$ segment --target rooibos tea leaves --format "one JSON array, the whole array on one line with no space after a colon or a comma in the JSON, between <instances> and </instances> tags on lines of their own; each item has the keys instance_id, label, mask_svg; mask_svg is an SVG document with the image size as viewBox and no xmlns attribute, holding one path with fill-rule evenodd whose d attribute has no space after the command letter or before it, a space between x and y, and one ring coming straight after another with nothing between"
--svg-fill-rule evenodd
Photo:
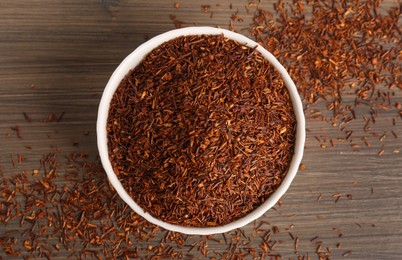
<instances>
[{"instance_id":1,"label":"rooibos tea leaves","mask_svg":"<svg viewBox=\"0 0 402 260\"><path fill-rule=\"evenodd\" d=\"M293 154L295 139L295 119L289 94L280 75L274 68L256 49L244 46L221 35L215 36L200 35L180 37L164 43L146 56L143 61L126 76L117 89L111 101L107 125L110 160L114 170L126 190L143 209L157 218L170 223L188 226L214 226L229 223L249 213L265 201L277 188L286 174Z\"/></svg>"}]
</instances>

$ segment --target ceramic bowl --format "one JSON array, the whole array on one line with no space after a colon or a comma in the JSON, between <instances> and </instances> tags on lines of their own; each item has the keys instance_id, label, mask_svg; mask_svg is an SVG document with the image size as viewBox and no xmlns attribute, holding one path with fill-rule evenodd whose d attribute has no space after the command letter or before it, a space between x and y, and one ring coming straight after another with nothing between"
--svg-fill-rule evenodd
<instances>
[{"instance_id":1,"label":"ceramic bowl","mask_svg":"<svg viewBox=\"0 0 402 260\"><path fill-rule=\"evenodd\" d=\"M168 230L189 234L207 235L210 234L223 233L246 225L263 215L267 210L274 206L289 187L297 172L302 158L305 139L305 120L301 101L294 83L285 69L272 54L250 39L240 34L223 29L208 27L186 27L188 28L177 29L166 32L155 37L142 44L126 57L116 69L110 78L104 90L99 106L97 122L97 143L102 164L112 185L123 200L137 213L152 223ZM142 61L146 55L163 43L175 38L182 36L195 35L217 35L222 33L225 37L238 42L251 48L257 46L256 50L260 52L276 69L280 73L285 84L289 92L297 122L295 150L288 171L280 186L270 196L263 204L245 216L230 223L221 226L211 227L195 227L181 226L167 223L156 218L143 210L130 196L123 187L115 173L109 160L107 133L106 127L109 108L110 103L114 93L125 76Z\"/></svg>"}]
</instances>

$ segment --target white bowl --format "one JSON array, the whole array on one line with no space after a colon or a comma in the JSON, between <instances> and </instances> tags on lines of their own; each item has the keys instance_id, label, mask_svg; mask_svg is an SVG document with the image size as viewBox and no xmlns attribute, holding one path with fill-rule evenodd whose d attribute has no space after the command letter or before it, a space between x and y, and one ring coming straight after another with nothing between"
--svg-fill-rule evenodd
<instances>
[{"instance_id":1,"label":"white bowl","mask_svg":"<svg viewBox=\"0 0 402 260\"><path fill-rule=\"evenodd\" d=\"M106 86L101 99L98 112L97 125L97 142L101 161L111 183L123 200L137 213L153 224L160 226L168 230L189 234L207 235L210 234L223 233L241 227L253 221L261 216L277 202L289 187L297 172L302 158L305 139L305 122L302 105L301 101L294 83L285 69L277 60L273 55L255 42L244 36L228 30L209 27L188 27L186 28L172 30L155 37L142 44L123 60L111 76ZM132 69L142 62L143 58L154 49L163 43L175 38L182 36L193 35L215 35L222 34L228 38L250 47L259 46L255 49L260 52L276 69L281 75L289 92L297 122L295 150L288 171L280 186L270 196L263 204L245 216L235 221L221 226L211 227L189 227L170 224L160 220L145 212L131 197L123 187L112 168L109 158L107 132L106 128L110 102L114 93L123 79L128 73Z\"/></svg>"}]
</instances>

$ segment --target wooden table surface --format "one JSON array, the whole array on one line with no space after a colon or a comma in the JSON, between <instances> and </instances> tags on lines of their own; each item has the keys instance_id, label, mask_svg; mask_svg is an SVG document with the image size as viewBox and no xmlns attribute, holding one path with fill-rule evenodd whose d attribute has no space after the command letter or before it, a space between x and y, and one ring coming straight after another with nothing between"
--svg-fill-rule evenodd
<instances>
[{"instance_id":1,"label":"wooden table surface","mask_svg":"<svg viewBox=\"0 0 402 260\"><path fill-rule=\"evenodd\" d=\"M148 38L174 28L170 15L176 15L177 20L186 21L185 25L203 25L228 27L230 17L237 9L241 10L245 22L236 24L237 31L247 35L250 16L244 12L246 1L232 0L232 9L226 1L199 1L181 0L179 9L174 8L174 1L108 0L68 0L64 1L42 0L1 0L0 8L0 171L4 178L21 172L36 169L43 154L50 153L58 149L61 154L68 154L74 151L86 151L93 159L97 154L95 124L100 97L110 75L122 59ZM296 258L294 241L285 229L291 227L291 234L299 239L299 251L316 259L317 242L309 241L318 235L323 252L329 246L333 259L402 259L402 171L401 140L390 135L382 141L373 142L372 146L354 150L346 143L339 143L336 148L322 149L314 136L327 136L334 138L342 135L339 130L322 121L307 121L307 139L303 161L306 170L299 172L287 193L282 198L283 204L268 212L260 219L278 227L280 232L274 236L278 242L273 251L287 258ZM389 123L397 113L383 113L376 125L376 131L382 133L392 129L397 136L402 136L402 121L398 118L394 127ZM221 242L209 241L210 258L228 250L228 245ZM0 238L5 236L5 232L20 230L18 223L4 225L0 223ZM167 232L160 231L145 244L156 246ZM24 238L17 236L16 247L22 248L20 257L30 255L22 246ZM261 238L250 236L251 246L260 248ZM399 4L393 0L386 0L382 5L384 9ZM189 257L188 247L176 248L185 258ZM397 89L393 100L402 103L402 92ZM0 258L9 258L2 244L0 240ZM188 239L187 246L204 238L195 236ZM264 9L273 9L273 2L263 1ZM206 14L200 10L204 3L212 7ZM24 157L24 161L13 166L12 160L18 161L18 153ZM62 250L55 255L61 259L70 253ZM244 228L246 234L251 234L253 223ZM20 130L21 139L12 128L17 126ZM381 157L376 154L384 144L384 151ZM56 119L52 122L46 122L52 113ZM356 123L356 129L362 129L363 121ZM29 123L23 116L24 112L32 119ZM323 104L317 104L318 109L326 110ZM194 256L204 257L195 250ZM340 249L335 248L338 243L343 243ZM341 198L335 203L338 193ZM62 112L63 118L57 122ZM349 193L353 199L346 198Z\"/></svg>"}]
</instances>

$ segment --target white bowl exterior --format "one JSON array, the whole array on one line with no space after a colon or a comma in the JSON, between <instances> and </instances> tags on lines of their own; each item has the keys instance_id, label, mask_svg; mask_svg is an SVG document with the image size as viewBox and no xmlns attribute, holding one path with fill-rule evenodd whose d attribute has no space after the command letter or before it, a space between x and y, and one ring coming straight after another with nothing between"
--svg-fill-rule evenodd
<instances>
[{"instance_id":1,"label":"white bowl exterior","mask_svg":"<svg viewBox=\"0 0 402 260\"><path fill-rule=\"evenodd\" d=\"M242 35L224 29L209 27L189 27L185 28L172 30L154 37L141 45L128 56L123 61L116 69L107 83L100 102L97 121L97 141L100 158L109 180L122 199L137 213L153 224L160 226L168 230L195 235L206 235L226 232L243 226L253 221L261 216L277 202L289 187L297 172L302 158L305 140L305 120L301 101L294 83L285 69L272 54L250 39ZM278 188L263 204L245 216L233 222L221 226L213 227L188 227L170 224L162 221L145 212L131 197L124 188L114 172L109 158L107 134L106 126L110 103L114 93L125 76L134 68L141 63L144 57L154 49L163 43L175 38L182 36L195 35L218 35L222 34L227 38L231 39L252 48L258 45L256 49L272 64L281 75L289 92L297 122L295 150L287 174Z\"/></svg>"}]
</instances>

